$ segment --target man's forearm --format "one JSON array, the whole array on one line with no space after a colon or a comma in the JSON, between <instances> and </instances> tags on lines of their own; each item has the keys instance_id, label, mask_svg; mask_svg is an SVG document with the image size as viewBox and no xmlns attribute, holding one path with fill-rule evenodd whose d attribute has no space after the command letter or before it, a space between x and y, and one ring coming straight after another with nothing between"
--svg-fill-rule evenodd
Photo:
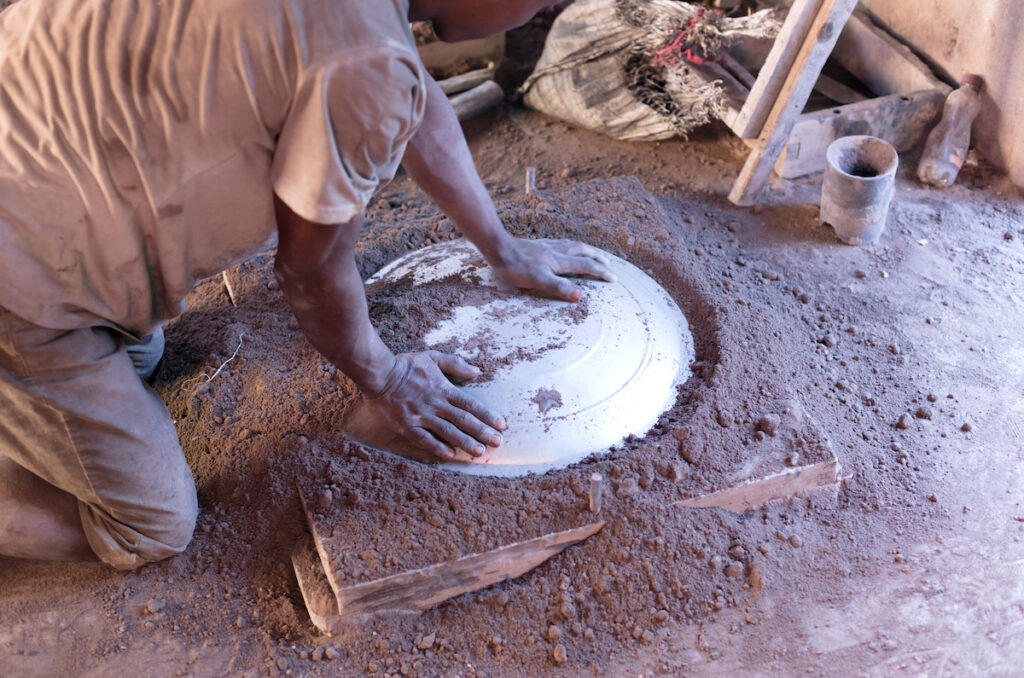
<instances>
[{"instance_id":1,"label":"man's forearm","mask_svg":"<svg viewBox=\"0 0 1024 678\"><path fill-rule=\"evenodd\" d=\"M488 192L478 174L459 122L446 97L435 81L427 77L428 94L426 110L420 128L410 141L403 159L403 166L419 186L453 221L460 232L476 245L490 262L499 256L503 246L511 236L505 231Z\"/></svg>"},{"instance_id":2,"label":"man's forearm","mask_svg":"<svg viewBox=\"0 0 1024 678\"><path fill-rule=\"evenodd\" d=\"M353 248L361 223L352 223L336 226L317 225L305 222L278 200L277 213L280 236L275 274L304 333L317 350L352 379L361 390L372 396L383 391L395 362L395 356L380 339L369 319L363 284L354 261Z\"/></svg>"}]
</instances>

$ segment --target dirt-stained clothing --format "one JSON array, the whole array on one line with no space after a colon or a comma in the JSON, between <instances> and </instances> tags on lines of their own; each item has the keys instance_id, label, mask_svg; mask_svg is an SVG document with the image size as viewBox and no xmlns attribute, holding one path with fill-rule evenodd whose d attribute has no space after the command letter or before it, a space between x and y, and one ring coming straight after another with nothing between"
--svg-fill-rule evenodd
<instances>
[{"instance_id":1,"label":"dirt-stained clothing","mask_svg":"<svg viewBox=\"0 0 1024 678\"><path fill-rule=\"evenodd\" d=\"M96 554L116 568L130 568L180 551L188 543L195 520L195 490L166 407L135 373L125 345L181 311L183 299L198 279L218 272L274 240L273 193L306 220L326 224L345 223L361 212L376 189L390 179L422 118L426 96L424 77L408 22L408 0L22 0L0 15L0 452L79 499L83 525Z\"/></svg>"},{"instance_id":2,"label":"dirt-stained clothing","mask_svg":"<svg viewBox=\"0 0 1024 678\"><path fill-rule=\"evenodd\" d=\"M426 106L424 79L407 18L408 0L23 0L0 15L0 305L41 326L68 330L101 322L146 335L157 320L173 317L196 280L221 271L275 237L272 192L303 218L325 224L346 222L361 211L375 190L392 176Z\"/></svg>"}]
</instances>

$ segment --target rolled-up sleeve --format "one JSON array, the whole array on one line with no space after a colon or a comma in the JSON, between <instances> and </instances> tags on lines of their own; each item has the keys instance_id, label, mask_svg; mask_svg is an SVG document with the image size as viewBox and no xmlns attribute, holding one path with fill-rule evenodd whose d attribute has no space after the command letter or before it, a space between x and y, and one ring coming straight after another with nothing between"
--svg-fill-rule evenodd
<instances>
[{"instance_id":1,"label":"rolled-up sleeve","mask_svg":"<svg viewBox=\"0 0 1024 678\"><path fill-rule=\"evenodd\" d=\"M425 84L418 58L411 51L395 47L381 47L345 53L328 63L310 66L300 78L293 101L277 142L271 169L273 190L296 214L311 222L329 224L348 222L363 211L377 189L392 179L402 158L407 144L422 120L426 98Z\"/></svg>"}]
</instances>

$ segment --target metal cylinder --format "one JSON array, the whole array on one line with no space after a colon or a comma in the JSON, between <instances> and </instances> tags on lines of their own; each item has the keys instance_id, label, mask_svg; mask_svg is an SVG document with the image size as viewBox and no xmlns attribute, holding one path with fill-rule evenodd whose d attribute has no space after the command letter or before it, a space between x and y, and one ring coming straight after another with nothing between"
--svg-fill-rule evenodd
<instances>
[{"instance_id":1,"label":"metal cylinder","mask_svg":"<svg viewBox=\"0 0 1024 678\"><path fill-rule=\"evenodd\" d=\"M835 140L827 150L819 221L832 227L841 241L853 245L864 245L874 243L884 230L889 206L893 194L895 174L898 166L898 157L894 148L885 141L871 136L846 136Z\"/></svg>"}]
</instances>

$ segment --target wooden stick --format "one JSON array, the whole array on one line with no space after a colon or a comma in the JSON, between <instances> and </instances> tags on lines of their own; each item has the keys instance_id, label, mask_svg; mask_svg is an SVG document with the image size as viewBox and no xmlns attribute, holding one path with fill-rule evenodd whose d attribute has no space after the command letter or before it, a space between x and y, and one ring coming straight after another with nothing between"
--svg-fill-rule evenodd
<instances>
[{"instance_id":1,"label":"wooden stick","mask_svg":"<svg viewBox=\"0 0 1024 678\"><path fill-rule=\"evenodd\" d=\"M596 515L600 512L602 504L602 482L603 478L600 473L593 473L590 477L589 506L591 513Z\"/></svg>"},{"instance_id":2,"label":"wooden stick","mask_svg":"<svg viewBox=\"0 0 1024 678\"><path fill-rule=\"evenodd\" d=\"M226 270L222 272L222 277L223 283L227 292L230 302L233 306L237 306L236 299L232 285L227 271Z\"/></svg>"},{"instance_id":3,"label":"wooden stick","mask_svg":"<svg viewBox=\"0 0 1024 678\"><path fill-rule=\"evenodd\" d=\"M729 200L738 205L753 205L767 182L777 160L785 148L794 124L801 113L822 68L846 21L857 4L857 0L824 0L797 55L759 136L757 144L750 154L729 195Z\"/></svg>"}]
</instances>

